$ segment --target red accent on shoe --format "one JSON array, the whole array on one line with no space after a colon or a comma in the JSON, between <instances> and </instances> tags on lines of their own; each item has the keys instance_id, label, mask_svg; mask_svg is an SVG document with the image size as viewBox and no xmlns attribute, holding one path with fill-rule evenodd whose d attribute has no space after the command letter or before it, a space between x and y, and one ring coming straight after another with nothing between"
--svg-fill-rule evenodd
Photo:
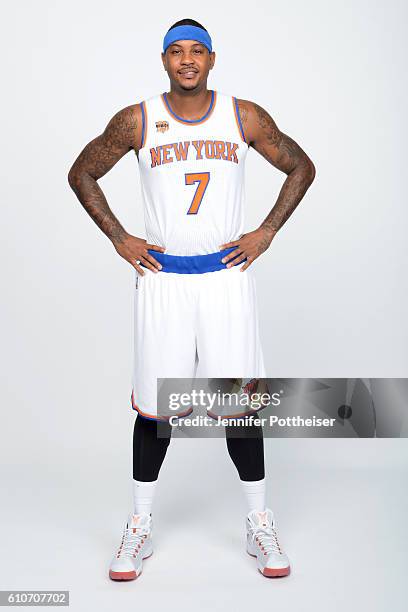
<instances>
[{"instance_id":1,"label":"red accent on shoe","mask_svg":"<svg viewBox=\"0 0 408 612\"><path fill-rule=\"evenodd\" d=\"M132 580L136 579L138 576L135 571L125 572L117 572L110 570L109 573L109 577L113 580L123 581Z\"/></svg>"},{"instance_id":2,"label":"red accent on shoe","mask_svg":"<svg viewBox=\"0 0 408 612\"><path fill-rule=\"evenodd\" d=\"M281 577L286 576L290 574L290 566L289 566L285 568L275 568L277 569L266 568L261 572L264 576L269 577Z\"/></svg>"}]
</instances>

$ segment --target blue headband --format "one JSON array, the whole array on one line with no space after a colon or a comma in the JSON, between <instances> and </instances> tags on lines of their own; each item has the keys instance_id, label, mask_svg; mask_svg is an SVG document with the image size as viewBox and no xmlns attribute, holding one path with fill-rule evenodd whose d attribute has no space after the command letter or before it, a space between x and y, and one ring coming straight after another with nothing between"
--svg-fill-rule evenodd
<instances>
[{"instance_id":1,"label":"blue headband","mask_svg":"<svg viewBox=\"0 0 408 612\"><path fill-rule=\"evenodd\" d=\"M177 41L184 40L191 40L196 41L202 44L207 48L209 52L212 52L212 43L211 38L208 32L196 26L188 25L180 25L168 31L164 38L163 45L163 52L164 54L169 46Z\"/></svg>"}]
</instances>

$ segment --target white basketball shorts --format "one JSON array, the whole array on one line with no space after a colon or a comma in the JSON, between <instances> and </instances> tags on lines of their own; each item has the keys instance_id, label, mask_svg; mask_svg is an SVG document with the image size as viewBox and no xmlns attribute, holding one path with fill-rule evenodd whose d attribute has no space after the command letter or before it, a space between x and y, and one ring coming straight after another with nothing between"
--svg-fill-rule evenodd
<instances>
[{"instance_id":1,"label":"white basketball shorts","mask_svg":"<svg viewBox=\"0 0 408 612\"><path fill-rule=\"evenodd\" d=\"M265 374L263 357L258 326L257 302L255 281L249 269L241 273L240 266L201 273L153 272L146 268L144 277L136 272L134 310L134 350L132 406L143 417L161 420L157 412L157 378L263 378ZM152 255L160 262L163 255L152 251Z\"/></svg>"}]
</instances>

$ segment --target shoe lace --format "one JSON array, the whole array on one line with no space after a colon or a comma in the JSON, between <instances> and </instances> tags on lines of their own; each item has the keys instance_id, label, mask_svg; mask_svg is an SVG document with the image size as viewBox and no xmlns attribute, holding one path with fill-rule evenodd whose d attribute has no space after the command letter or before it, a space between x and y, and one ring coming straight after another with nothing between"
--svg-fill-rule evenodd
<instances>
[{"instance_id":1,"label":"shoe lace","mask_svg":"<svg viewBox=\"0 0 408 612\"><path fill-rule=\"evenodd\" d=\"M125 527L122 538L120 546L118 550L117 557L124 556L131 556L136 554L140 550L146 539L150 531L146 528L129 528Z\"/></svg>"},{"instance_id":2,"label":"shoe lace","mask_svg":"<svg viewBox=\"0 0 408 612\"><path fill-rule=\"evenodd\" d=\"M250 527L250 533L252 538L252 542L257 541L261 546L263 552L267 554L274 553L282 554L282 552L278 541L276 529L271 526L260 527L255 525L254 527Z\"/></svg>"}]
</instances>

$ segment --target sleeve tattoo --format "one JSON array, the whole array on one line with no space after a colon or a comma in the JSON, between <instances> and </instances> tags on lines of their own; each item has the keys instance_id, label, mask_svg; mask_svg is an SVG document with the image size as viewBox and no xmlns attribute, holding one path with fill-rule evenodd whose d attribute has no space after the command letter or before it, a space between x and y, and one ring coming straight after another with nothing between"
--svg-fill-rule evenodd
<instances>
[{"instance_id":1,"label":"sleeve tattoo","mask_svg":"<svg viewBox=\"0 0 408 612\"><path fill-rule=\"evenodd\" d=\"M276 232L281 228L294 211L314 179L315 173L314 165L306 154L294 140L279 130L276 124L267 112L255 103L239 102L239 110L242 123L252 137L248 143L270 163L288 175L282 187L277 200L273 208L261 225L265 229Z\"/></svg>"},{"instance_id":2,"label":"sleeve tattoo","mask_svg":"<svg viewBox=\"0 0 408 612\"><path fill-rule=\"evenodd\" d=\"M102 134L90 142L82 151L70 170L68 177L69 183L84 208L100 229L113 241L122 242L125 236L126 232L110 208L103 192L97 181L109 171L123 155L133 148L136 150L136 142L137 119L133 107L128 107L115 115Z\"/></svg>"}]
</instances>

